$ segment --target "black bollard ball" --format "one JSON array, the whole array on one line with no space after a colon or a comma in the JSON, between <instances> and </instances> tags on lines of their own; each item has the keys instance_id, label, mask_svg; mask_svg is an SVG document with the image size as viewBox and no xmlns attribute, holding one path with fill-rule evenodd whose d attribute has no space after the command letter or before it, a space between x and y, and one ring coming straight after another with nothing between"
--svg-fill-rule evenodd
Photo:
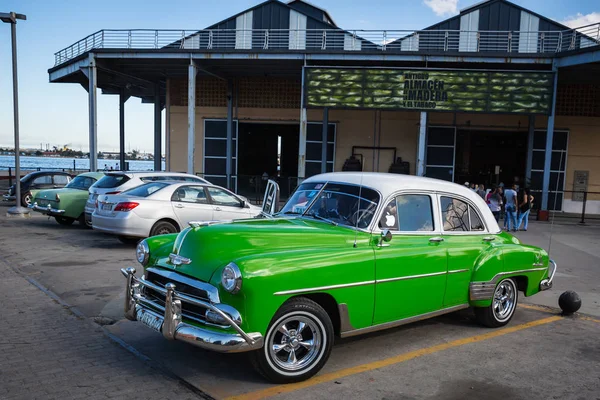
<instances>
[{"instance_id":1,"label":"black bollard ball","mask_svg":"<svg viewBox=\"0 0 600 400\"><path fill-rule=\"evenodd\" d=\"M568 315L572 314L580 309L582 302L580 296L574 291L570 290L566 291L560 295L558 303L560 308L562 309L564 315Z\"/></svg>"}]
</instances>

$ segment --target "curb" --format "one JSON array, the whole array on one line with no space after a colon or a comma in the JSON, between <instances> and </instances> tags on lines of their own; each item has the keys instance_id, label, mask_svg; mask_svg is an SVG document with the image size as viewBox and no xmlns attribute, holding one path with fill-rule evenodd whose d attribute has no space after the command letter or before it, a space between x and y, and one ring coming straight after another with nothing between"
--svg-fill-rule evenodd
<instances>
[{"instance_id":1,"label":"curb","mask_svg":"<svg viewBox=\"0 0 600 400\"><path fill-rule=\"evenodd\" d=\"M216 399L190 382L172 372L158 362L145 355L126 342L110 332L104 327L94 322L87 317L76 307L69 304L63 300L55 293L43 285L35 279L24 274L9 263L4 257L0 256L0 261L6 265L11 270L59 304L66 310L72 314L78 319L84 321L95 329L100 329L104 335L115 344L123 348L150 367L160 372L164 375L174 380L187 389L202 399L209 400L216 400Z\"/></svg>"}]
</instances>

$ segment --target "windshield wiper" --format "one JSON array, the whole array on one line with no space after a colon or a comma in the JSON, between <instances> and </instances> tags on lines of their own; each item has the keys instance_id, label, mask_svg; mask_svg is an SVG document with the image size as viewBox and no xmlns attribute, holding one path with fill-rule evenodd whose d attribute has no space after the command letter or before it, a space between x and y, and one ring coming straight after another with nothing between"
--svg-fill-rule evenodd
<instances>
[{"instance_id":1,"label":"windshield wiper","mask_svg":"<svg viewBox=\"0 0 600 400\"><path fill-rule=\"evenodd\" d=\"M309 216L322 221L327 222L335 226L338 226L338 223L324 217L320 216L316 214L305 214L303 215Z\"/></svg>"}]
</instances>

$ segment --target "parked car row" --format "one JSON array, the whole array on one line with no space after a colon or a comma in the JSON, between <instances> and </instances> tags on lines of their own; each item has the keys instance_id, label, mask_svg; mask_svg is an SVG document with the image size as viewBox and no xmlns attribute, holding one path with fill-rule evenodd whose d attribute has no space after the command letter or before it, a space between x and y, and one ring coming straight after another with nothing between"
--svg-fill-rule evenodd
<instances>
[{"instance_id":1,"label":"parked car row","mask_svg":"<svg viewBox=\"0 0 600 400\"><path fill-rule=\"evenodd\" d=\"M45 188L40 186L28 187L28 192L32 196L29 203L24 203L32 210L54 218L60 225L71 225L75 221L99 231L115 235L124 243L136 242L147 237L178 232L185 228L190 221L219 221L253 217L261 213L260 208L250 204L248 200L224 188L214 185L202 178L191 174L164 172L118 172L93 172L83 173L73 177L63 173L43 172L45 180L52 182L59 176L68 176L68 182L62 188L52 185ZM39 174L28 178L26 182L39 182Z\"/></svg>"}]
</instances>

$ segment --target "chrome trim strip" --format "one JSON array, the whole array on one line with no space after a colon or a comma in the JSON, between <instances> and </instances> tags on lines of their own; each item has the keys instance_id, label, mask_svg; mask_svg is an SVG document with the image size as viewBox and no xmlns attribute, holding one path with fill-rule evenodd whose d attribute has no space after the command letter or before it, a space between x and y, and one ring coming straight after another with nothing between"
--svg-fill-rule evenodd
<instances>
[{"instance_id":1,"label":"chrome trim strip","mask_svg":"<svg viewBox=\"0 0 600 400\"><path fill-rule=\"evenodd\" d=\"M208 300L213 304L220 303L220 299L218 289L212 285L208 283L191 278L173 271L160 269L152 267L148 267L146 271L154 273L161 276L166 279L173 280L175 284L178 282L194 287L201 290L206 291L208 296Z\"/></svg>"},{"instance_id":2,"label":"chrome trim strip","mask_svg":"<svg viewBox=\"0 0 600 400\"><path fill-rule=\"evenodd\" d=\"M471 270L467 269L461 269L459 270L453 270L446 272L449 274L461 273L465 272L469 272Z\"/></svg>"},{"instance_id":3,"label":"chrome trim strip","mask_svg":"<svg viewBox=\"0 0 600 400\"><path fill-rule=\"evenodd\" d=\"M319 291L324 290L336 289L350 287L361 286L368 285L376 283L375 279L370 281L356 282L352 283L336 285L325 286L312 288L298 289L285 291L275 292L274 295L286 295L302 293Z\"/></svg>"},{"instance_id":4,"label":"chrome trim strip","mask_svg":"<svg viewBox=\"0 0 600 400\"><path fill-rule=\"evenodd\" d=\"M341 332L340 336L343 338L355 336L363 334L391 328L415 322L426 319L435 317L463 309L470 308L469 304L463 304L423 314L394 321L354 330Z\"/></svg>"},{"instance_id":5,"label":"chrome trim strip","mask_svg":"<svg viewBox=\"0 0 600 400\"><path fill-rule=\"evenodd\" d=\"M179 252L182 245L186 237L192 229L187 229L184 234L180 241L177 240L178 238L174 241L173 253L177 255L179 255Z\"/></svg>"},{"instance_id":6,"label":"chrome trim strip","mask_svg":"<svg viewBox=\"0 0 600 400\"><path fill-rule=\"evenodd\" d=\"M427 277L443 275L448 274L446 273L448 272L444 271L442 272L438 272L425 274L408 276L389 278L382 279L378 280L376 280L376 283L383 283L396 281L413 279Z\"/></svg>"}]
</instances>

